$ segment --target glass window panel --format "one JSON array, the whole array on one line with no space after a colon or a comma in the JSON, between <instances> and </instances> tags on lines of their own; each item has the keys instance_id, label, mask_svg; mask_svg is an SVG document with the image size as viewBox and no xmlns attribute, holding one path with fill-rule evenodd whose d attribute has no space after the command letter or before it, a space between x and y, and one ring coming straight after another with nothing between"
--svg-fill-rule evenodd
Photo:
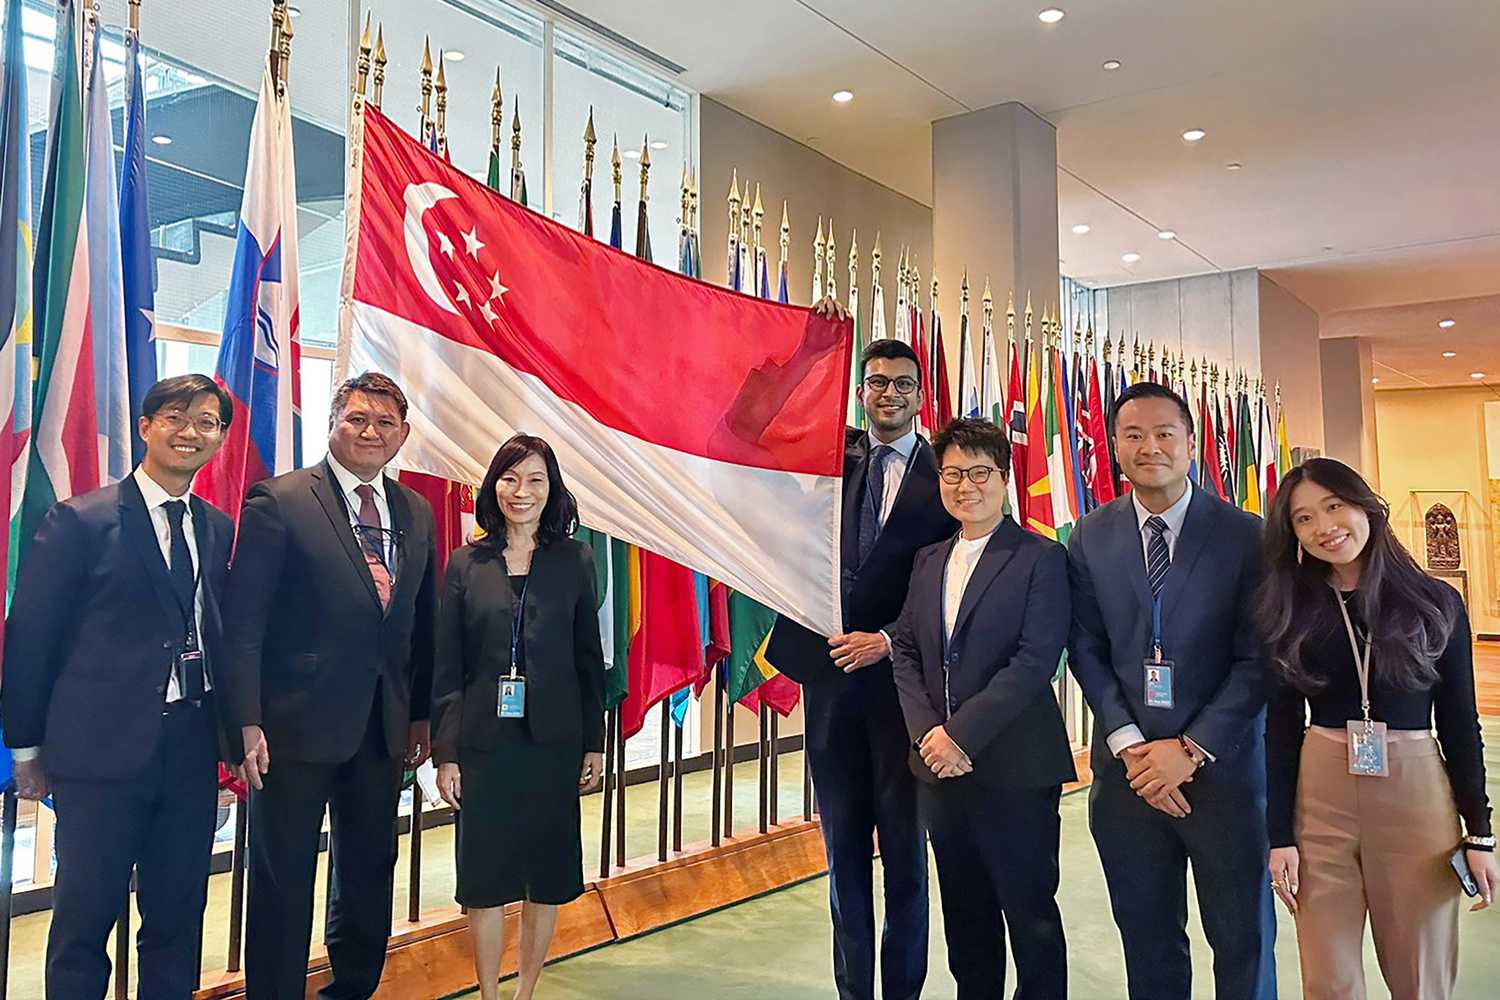
<instances>
[{"instance_id":1,"label":"glass window panel","mask_svg":"<svg viewBox=\"0 0 1500 1000\"><path fill-rule=\"evenodd\" d=\"M641 143L651 142L648 201L650 240L655 261L669 267L676 267L680 215L680 191L684 164L694 162L690 94L684 89L637 68L579 35L560 28L555 31L554 100L556 131L553 171L555 181L554 218L580 228L580 193L584 169L583 132L592 107L598 143L593 177L595 232L602 239L608 239L612 192L610 159L614 138L618 136L622 160L622 204L624 248L632 252L636 245Z\"/></svg>"}]
</instances>

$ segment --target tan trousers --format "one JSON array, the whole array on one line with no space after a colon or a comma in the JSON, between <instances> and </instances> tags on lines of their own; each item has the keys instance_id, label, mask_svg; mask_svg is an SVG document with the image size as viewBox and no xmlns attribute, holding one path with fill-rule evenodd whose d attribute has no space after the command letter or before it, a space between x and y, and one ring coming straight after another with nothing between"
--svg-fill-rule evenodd
<instances>
[{"instance_id":1,"label":"tan trousers","mask_svg":"<svg viewBox=\"0 0 1500 1000\"><path fill-rule=\"evenodd\" d=\"M1387 778L1349 775L1345 731L1312 726L1303 745L1295 810L1295 831L1300 860L1297 933L1305 1000L1366 1000L1362 955L1364 926L1368 914L1379 965L1393 1000L1446 1000L1452 996L1457 976L1459 884L1447 862L1461 837L1450 784L1435 740L1430 734L1403 730L1389 733Z\"/></svg>"}]
</instances>

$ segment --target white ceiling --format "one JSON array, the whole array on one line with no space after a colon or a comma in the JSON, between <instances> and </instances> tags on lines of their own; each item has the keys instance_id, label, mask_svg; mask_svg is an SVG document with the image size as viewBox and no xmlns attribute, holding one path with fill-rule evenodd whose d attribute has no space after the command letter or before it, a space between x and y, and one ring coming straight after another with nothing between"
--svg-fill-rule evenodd
<instances>
[{"instance_id":1,"label":"white ceiling","mask_svg":"<svg viewBox=\"0 0 1500 1000\"><path fill-rule=\"evenodd\" d=\"M1321 311L1461 296L1500 291L1500 269L1474 264L1475 252L1500 257L1500 82L1500 5L1493 0L1215 0L1056 0L1068 17L1049 27L1035 18L1045 2L766 0L753 6L680 0L568 0L569 6L686 68L683 82L926 204L931 200L930 121L1013 99L1027 104L1058 126L1061 255L1065 272L1095 286L1164 278L1219 269L1284 266L1276 278ZM1189 145L1179 135L1190 126L1208 130L1207 140ZM842 87L856 92L852 104L837 106L828 97ZM1177 231L1178 242L1157 240L1158 227ZM1119 261L1128 249L1144 255L1133 267ZM1070 232L1077 221L1093 227L1085 237ZM1123 61L1119 71L1103 71L1106 58ZM1399 277L1415 258L1415 277Z\"/></svg>"},{"instance_id":2,"label":"white ceiling","mask_svg":"<svg viewBox=\"0 0 1500 1000\"><path fill-rule=\"evenodd\" d=\"M1360 337L1370 339L1379 390L1407 388L1466 386L1478 384L1500 387L1500 350L1500 295L1337 312L1321 317L1322 337ZM1449 318L1455 323L1445 330L1438 323ZM1471 378L1472 372L1483 372L1482 381ZM1453 352L1454 358L1443 358L1444 352Z\"/></svg>"}]
</instances>

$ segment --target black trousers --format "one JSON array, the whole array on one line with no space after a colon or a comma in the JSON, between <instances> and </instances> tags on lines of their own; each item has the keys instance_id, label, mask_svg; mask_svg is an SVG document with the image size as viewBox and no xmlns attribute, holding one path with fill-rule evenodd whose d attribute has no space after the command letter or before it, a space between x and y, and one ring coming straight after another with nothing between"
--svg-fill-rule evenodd
<instances>
[{"instance_id":1,"label":"black trousers","mask_svg":"<svg viewBox=\"0 0 1500 1000\"><path fill-rule=\"evenodd\" d=\"M839 1000L873 1000L876 963L872 857L874 838L878 837L884 880L885 923L881 936L879 956L883 997L887 1000L915 1000L920 994L927 970L929 921L926 848L917 809L916 781L907 764L908 742L888 660L850 675L805 687L808 751L828 863L835 979Z\"/></svg>"},{"instance_id":2,"label":"black trousers","mask_svg":"<svg viewBox=\"0 0 1500 1000\"><path fill-rule=\"evenodd\" d=\"M388 756L382 731L381 702L377 694L363 743L353 757L341 763L316 763L275 758L261 790L251 795L245 970L248 1000L300 1000L305 994L320 835L325 806L331 815L330 849L332 873L324 935L334 978L318 995L325 1000L367 1000L379 985L392 923L392 885L397 852L395 819L403 770L402 747L396 756Z\"/></svg>"},{"instance_id":3,"label":"black trousers","mask_svg":"<svg viewBox=\"0 0 1500 1000\"><path fill-rule=\"evenodd\" d=\"M1182 790L1193 811L1184 819L1174 819L1148 805L1127 785L1123 764L1097 746L1094 755L1094 778L1090 790L1090 824L1108 884L1113 914L1122 935L1130 1000L1188 1000L1192 976L1187 925L1187 869L1191 862L1204 933L1212 949L1216 996L1225 1000L1275 1000L1277 993L1274 963L1275 915L1267 874L1268 841L1265 823L1264 755L1255 751L1203 767Z\"/></svg>"},{"instance_id":4,"label":"black trousers","mask_svg":"<svg viewBox=\"0 0 1500 1000\"><path fill-rule=\"evenodd\" d=\"M140 774L122 781L54 780L52 790L56 816L55 841L58 865L46 957L46 993L49 1000L96 1000L105 996L111 969L108 947L111 931L128 899L132 868L137 872L136 904L141 920L137 935L138 999L143 1000L186 1000L197 986L198 947L217 812L217 743L212 705L207 701L200 707L174 704L164 716L157 744Z\"/></svg>"},{"instance_id":5,"label":"black trousers","mask_svg":"<svg viewBox=\"0 0 1500 1000\"><path fill-rule=\"evenodd\" d=\"M1063 1000L1067 994L1067 963L1064 929L1055 898L1059 883L1060 787L1028 788L984 787L965 777L921 786L922 807L937 867L950 969L958 984L958 1000L1004 1000L1006 975L1005 946L1007 931L1018 978L1015 1000Z\"/></svg>"}]
</instances>

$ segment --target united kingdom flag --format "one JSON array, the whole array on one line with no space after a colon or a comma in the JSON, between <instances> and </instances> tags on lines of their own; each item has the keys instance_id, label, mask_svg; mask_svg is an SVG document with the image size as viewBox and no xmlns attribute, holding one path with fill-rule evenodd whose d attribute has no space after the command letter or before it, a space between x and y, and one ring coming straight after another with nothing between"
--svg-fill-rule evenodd
<instances>
[{"instance_id":1,"label":"united kingdom flag","mask_svg":"<svg viewBox=\"0 0 1500 1000\"><path fill-rule=\"evenodd\" d=\"M235 416L221 450L198 477L198 493L236 520L247 489L259 480L300 467L300 351L295 171L289 96L279 94L268 64L263 74L251 135L248 163L223 335L214 378L235 400Z\"/></svg>"}]
</instances>

